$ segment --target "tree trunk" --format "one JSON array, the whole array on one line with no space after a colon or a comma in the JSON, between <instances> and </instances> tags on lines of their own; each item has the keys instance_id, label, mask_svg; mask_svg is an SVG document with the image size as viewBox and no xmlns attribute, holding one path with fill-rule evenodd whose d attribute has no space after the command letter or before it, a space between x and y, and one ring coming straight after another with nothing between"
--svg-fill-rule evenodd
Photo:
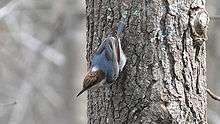
<instances>
[{"instance_id":1,"label":"tree trunk","mask_svg":"<svg viewBox=\"0 0 220 124\"><path fill-rule=\"evenodd\" d=\"M121 39L123 49L127 57L127 63L123 71L117 81L110 88L110 94L108 94L108 88L100 88L88 91L88 124L152 124L202 124L207 123L207 118L206 79L206 50L205 46L208 18L205 8L205 0L186 0L184 1L174 0L91 0L86 0L87 8L87 61L89 62L94 52L100 44L102 40L120 20L123 14L127 12L129 16L127 26Z\"/></svg>"}]
</instances>

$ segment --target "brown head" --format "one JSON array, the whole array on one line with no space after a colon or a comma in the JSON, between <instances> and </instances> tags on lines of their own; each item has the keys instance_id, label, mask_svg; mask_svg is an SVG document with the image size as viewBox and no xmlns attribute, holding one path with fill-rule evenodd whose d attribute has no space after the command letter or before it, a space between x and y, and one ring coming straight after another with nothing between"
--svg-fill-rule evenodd
<instances>
[{"instance_id":1,"label":"brown head","mask_svg":"<svg viewBox=\"0 0 220 124\"><path fill-rule=\"evenodd\" d=\"M86 75L83 82L83 90L81 91L80 92L77 96L77 97L83 93L83 92L99 83L103 80L105 79L105 73L101 70L97 70L93 71L90 69L88 73Z\"/></svg>"}]
</instances>

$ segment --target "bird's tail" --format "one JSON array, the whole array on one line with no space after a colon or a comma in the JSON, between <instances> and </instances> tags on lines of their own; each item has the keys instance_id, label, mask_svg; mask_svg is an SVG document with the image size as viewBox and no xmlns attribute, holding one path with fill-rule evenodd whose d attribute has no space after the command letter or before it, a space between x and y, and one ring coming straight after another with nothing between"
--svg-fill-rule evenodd
<instances>
[{"instance_id":1,"label":"bird's tail","mask_svg":"<svg viewBox=\"0 0 220 124\"><path fill-rule=\"evenodd\" d=\"M119 21L117 25L118 26L115 26L112 30L112 32L107 36L109 36L112 37L110 36L116 37L120 36L124 31L126 27L126 23L123 21Z\"/></svg>"},{"instance_id":2,"label":"bird's tail","mask_svg":"<svg viewBox=\"0 0 220 124\"><path fill-rule=\"evenodd\" d=\"M117 34L118 35L119 35L124 32L124 31L126 27L126 25L124 21L120 21L117 25L117 32L116 30Z\"/></svg>"}]
</instances>

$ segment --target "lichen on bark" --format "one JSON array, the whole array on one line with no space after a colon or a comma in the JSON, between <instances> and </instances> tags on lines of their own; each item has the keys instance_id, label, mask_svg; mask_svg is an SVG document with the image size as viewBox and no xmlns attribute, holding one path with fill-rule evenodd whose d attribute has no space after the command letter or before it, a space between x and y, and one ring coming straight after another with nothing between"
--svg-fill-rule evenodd
<instances>
[{"instance_id":1,"label":"lichen on bark","mask_svg":"<svg viewBox=\"0 0 220 124\"><path fill-rule=\"evenodd\" d=\"M171 124L183 124L187 123L192 124L200 124L207 123L207 114L206 110L207 106L206 93L206 53L205 42L196 47L194 46L195 36L192 31L193 25L191 23L194 17L191 13L201 9L205 10L205 4L204 0L187 0L189 1L168 0L86 0L87 8L87 60L89 64L92 55L103 39L111 30L116 23L119 22L124 11L128 12L129 17L126 29L121 39L123 48L127 57L127 63L119 78L109 89L106 87L88 91L88 124L136 124L140 123L147 124ZM109 95L108 90L111 91ZM202 40L208 40L203 38Z\"/></svg>"}]
</instances>

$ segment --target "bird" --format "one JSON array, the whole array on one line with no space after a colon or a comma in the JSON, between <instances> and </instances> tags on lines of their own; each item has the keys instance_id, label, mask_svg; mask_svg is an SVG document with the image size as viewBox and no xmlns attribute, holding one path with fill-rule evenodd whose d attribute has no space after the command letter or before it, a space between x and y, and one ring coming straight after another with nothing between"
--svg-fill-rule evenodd
<instances>
[{"instance_id":1,"label":"bird","mask_svg":"<svg viewBox=\"0 0 220 124\"><path fill-rule=\"evenodd\" d=\"M119 36L119 35L124 29L125 25L123 22L119 22L117 31L113 31L103 40L101 44L96 51L93 56L91 60L91 64L85 77L83 81L83 89L78 93L77 97L79 96L85 91L89 89L94 89L101 86L109 85L119 77L119 74L123 69L126 63L127 58L126 57L123 50L122 51L121 42Z\"/></svg>"}]
</instances>

